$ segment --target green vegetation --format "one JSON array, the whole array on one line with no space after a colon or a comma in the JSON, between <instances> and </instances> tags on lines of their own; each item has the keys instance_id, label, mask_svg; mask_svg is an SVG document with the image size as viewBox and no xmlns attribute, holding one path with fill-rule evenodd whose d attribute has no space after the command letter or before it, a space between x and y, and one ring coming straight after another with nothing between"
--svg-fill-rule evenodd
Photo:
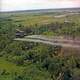
<instances>
[{"instance_id":1,"label":"green vegetation","mask_svg":"<svg viewBox=\"0 0 80 80\"><path fill-rule=\"evenodd\" d=\"M50 37L51 36L63 36L68 37L68 36L73 38L78 37L80 36L80 16L79 14L75 14L63 17L57 18L54 17L54 16L59 13L54 13L36 14L16 14L18 13L12 14L13 13L9 14L5 13L0 15L0 80L73 80L71 79L75 78L75 80L80 76L80 57L74 55L66 56L60 55L61 51L61 46L55 46L46 45L38 43L30 43L26 42L16 41L12 40L15 38L16 29L19 29L25 31L26 34L29 35L37 34L41 35L45 35ZM68 22L65 22L65 20L68 20ZM74 53L69 53L72 54ZM77 52L76 53L77 55Z\"/></svg>"}]
</instances>

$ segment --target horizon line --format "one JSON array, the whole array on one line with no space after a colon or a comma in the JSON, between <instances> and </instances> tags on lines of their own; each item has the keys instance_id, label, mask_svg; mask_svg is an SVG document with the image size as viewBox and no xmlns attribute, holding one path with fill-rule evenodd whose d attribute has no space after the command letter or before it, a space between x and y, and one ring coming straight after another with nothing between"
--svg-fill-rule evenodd
<instances>
[{"instance_id":1,"label":"horizon line","mask_svg":"<svg viewBox=\"0 0 80 80\"><path fill-rule=\"evenodd\" d=\"M32 11L45 10L49 10L47 9L51 10L55 10L56 9L56 10L61 9L77 9L75 8L79 9L80 7L68 7L64 8L46 8L36 9L27 9L15 10L7 11L9 10L5 11L6 10L0 11L1 12L14 12L27 11Z\"/></svg>"}]
</instances>

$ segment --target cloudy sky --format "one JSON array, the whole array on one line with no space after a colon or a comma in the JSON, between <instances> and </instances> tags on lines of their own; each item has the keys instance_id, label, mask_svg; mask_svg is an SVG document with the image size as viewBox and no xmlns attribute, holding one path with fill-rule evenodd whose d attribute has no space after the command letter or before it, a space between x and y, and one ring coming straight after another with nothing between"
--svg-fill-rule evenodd
<instances>
[{"instance_id":1,"label":"cloudy sky","mask_svg":"<svg viewBox=\"0 0 80 80\"><path fill-rule=\"evenodd\" d=\"M56 8L65 8L76 7L80 7L80 0L0 0L1 2L0 3L1 7L0 5L1 11L8 11L21 10L25 10L38 9L43 9Z\"/></svg>"}]
</instances>

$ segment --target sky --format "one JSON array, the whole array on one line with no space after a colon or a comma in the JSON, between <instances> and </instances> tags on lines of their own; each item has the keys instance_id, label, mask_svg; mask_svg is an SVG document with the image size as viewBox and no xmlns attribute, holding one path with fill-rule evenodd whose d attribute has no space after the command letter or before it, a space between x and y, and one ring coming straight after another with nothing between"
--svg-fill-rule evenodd
<instances>
[{"instance_id":1,"label":"sky","mask_svg":"<svg viewBox=\"0 0 80 80\"><path fill-rule=\"evenodd\" d=\"M0 7L0 11L9 11L22 10L27 10L40 9L49 9L52 8L50 9L54 8L52 9L57 8L69 8L76 7L80 7L80 0L0 0L0 5L1 5Z\"/></svg>"}]
</instances>

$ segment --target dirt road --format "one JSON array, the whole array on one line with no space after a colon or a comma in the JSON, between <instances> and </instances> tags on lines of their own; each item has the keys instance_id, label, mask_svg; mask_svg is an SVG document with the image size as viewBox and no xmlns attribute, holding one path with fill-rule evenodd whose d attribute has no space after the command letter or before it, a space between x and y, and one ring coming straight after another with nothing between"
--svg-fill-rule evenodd
<instances>
[{"instance_id":1,"label":"dirt road","mask_svg":"<svg viewBox=\"0 0 80 80\"><path fill-rule=\"evenodd\" d=\"M51 45L55 45L65 47L78 48L80 49L80 41L76 40L71 40L65 39L58 37L54 37L52 38L40 35L30 35L32 36L27 36L24 38L15 38L14 40L18 41L22 41L33 42L41 43Z\"/></svg>"}]
</instances>

